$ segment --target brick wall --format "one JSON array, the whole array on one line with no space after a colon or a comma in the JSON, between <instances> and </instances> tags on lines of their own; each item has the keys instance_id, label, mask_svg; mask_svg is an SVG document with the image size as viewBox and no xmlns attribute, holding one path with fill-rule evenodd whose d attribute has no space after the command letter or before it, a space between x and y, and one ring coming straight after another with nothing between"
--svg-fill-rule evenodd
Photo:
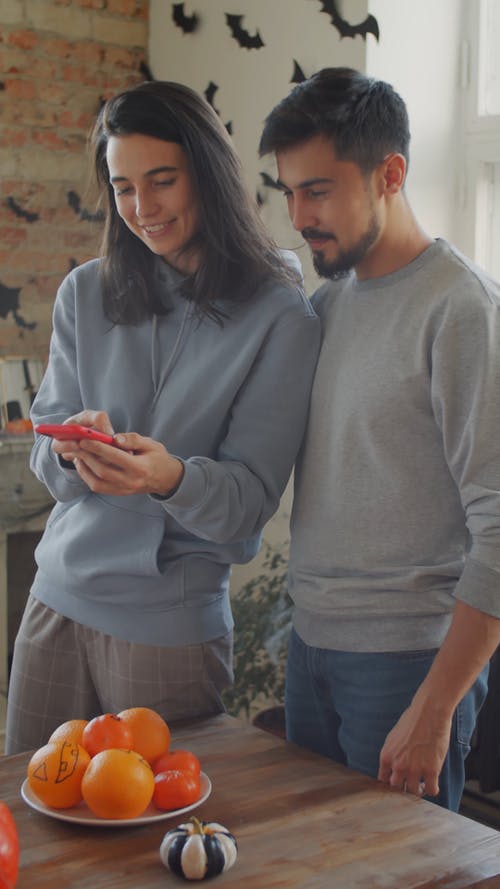
<instances>
[{"instance_id":1,"label":"brick wall","mask_svg":"<svg viewBox=\"0 0 500 889\"><path fill-rule=\"evenodd\" d=\"M33 355L45 361L50 334L52 304L60 280L74 266L96 255L101 230L94 199L88 189L87 134L103 99L145 77L140 70L147 57L149 0L1 0L0 13L0 355Z\"/></svg>"}]
</instances>

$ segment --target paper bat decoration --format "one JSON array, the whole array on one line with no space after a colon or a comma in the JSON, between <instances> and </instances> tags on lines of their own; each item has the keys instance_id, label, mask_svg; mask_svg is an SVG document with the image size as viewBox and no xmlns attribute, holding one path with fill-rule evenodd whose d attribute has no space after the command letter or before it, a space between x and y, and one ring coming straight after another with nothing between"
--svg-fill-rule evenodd
<instances>
[{"instance_id":1,"label":"paper bat decoration","mask_svg":"<svg viewBox=\"0 0 500 889\"><path fill-rule=\"evenodd\" d=\"M374 35L377 41L379 40L379 29L377 21L373 15L368 15L366 19L357 25L353 25L341 16L338 9L336 0L322 0L321 5L321 11L329 14L333 25L337 28L341 38L345 37L349 37L353 38L359 34L366 40L366 36L369 32Z\"/></svg>"},{"instance_id":2,"label":"paper bat decoration","mask_svg":"<svg viewBox=\"0 0 500 889\"><path fill-rule=\"evenodd\" d=\"M93 214L84 208L81 207L81 200L79 196L76 192L71 190L67 192L67 196L68 204L75 214L79 215L81 220L85 221L100 222L104 221L105 216L103 212L99 211Z\"/></svg>"},{"instance_id":3,"label":"paper bat decoration","mask_svg":"<svg viewBox=\"0 0 500 889\"><path fill-rule=\"evenodd\" d=\"M143 59L140 63L139 68L140 71L146 81L155 81L151 71L149 67Z\"/></svg>"},{"instance_id":4,"label":"paper bat decoration","mask_svg":"<svg viewBox=\"0 0 500 889\"><path fill-rule=\"evenodd\" d=\"M10 288L1 283L0 284L0 318L7 318L8 313L12 312L14 316L19 307L19 299L20 289Z\"/></svg>"},{"instance_id":5,"label":"paper bat decoration","mask_svg":"<svg viewBox=\"0 0 500 889\"><path fill-rule=\"evenodd\" d=\"M290 82L297 84L302 82L307 79L301 67L294 58L294 69L292 77Z\"/></svg>"},{"instance_id":6,"label":"paper bat decoration","mask_svg":"<svg viewBox=\"0 0 500 889\"><path fill-rule=\"evenodd\" d=\"M36 323L27 323L19 313L19 296L21 288L9 288L0 282L0 318L6 318L11 311L17 325L22 328L30 330L36 328Z\"/></svg>"},{"instance_id":7,"label":"paper bat decoration","mask_svg":"<svg viewBox=\"0 0 500 889\"><path fill-rule=\"evenodd\" d=\"M16 201L13 197L8 197L6 202L8 206L15 214L17 216L24 219L29 223L33 223L39 219L39 214L35 212L30 212L23 209Z\"/></svg>"},{"instance_id":8,"label":"paper bat decoration","mask_svg":"<svg viewBox=\"0 0 500 889\"><path fill-rule=\"evenodd\" d=\"M184 33L192 33L197 29L199 22L199 18L195 13L190 16L186 15L184 8L184 2L180 3L176 3L172 4L172 19L177 26L181 28Z\"/></svg>"},{"instance_id":9,"label":"paper bat decoration","mask_svg":"<svg viewBox=\"0 0 500 889\"><path fill-rule=\"evenodd\" d=\"M270 175L265 172L259 172L262 179L263 185L276 190L282 191L280 186Z\"/></svg>"},{"instance_id":10,"label":"paper bat decoration","mask_svg":"<svg viewBox=\"0 0 500 889\"><path fill-rule=\"evenodd\" d=\"M67 194L67 198L68 204L73 211L77 214L80 214L81 204L80 198L77 193L73 191L69 191Z\"/></svg>"},{"instance_id":11,"label":"paper bat decoration","mask_svg":"<svg viewBox=\"0 0 500 889\"><path fill-rule=\"evenodd\" d=\"M204 95L207 101L211 106L218 115L219 113L218 109L214 106L214 100L215 94L219 88L217 84L212 81L210 81L204 92Z\"/></svg>"},{"instance_id":12,"label":"paper bat decoration","mask_svg":"<svg viewBox=\"0 0 500 889\"><path fill-rule=\"evenodd\" d=\"M214 106L214 100L215 94L219 88L217 84L212 81L210 81L204 92L204 96L215 112L220 116L220 111ZM225 124L226 129L229 134L232 135L232 122L230 121Z\"/></svg>"},{"instance_id":13,"label":"paper bat decoration","mask_svg":"<svg viewBox=\"0 0 500 889\"><path fill-rule=\"evenodd\" d=\"M231 31L231 34L235 40L239 43L240 47L250 49L258 49L265 46L258 29L253 36L245 29L242 26L243 15L226 14L225 15L227 24Z\"/></svg>"}]
</instances>

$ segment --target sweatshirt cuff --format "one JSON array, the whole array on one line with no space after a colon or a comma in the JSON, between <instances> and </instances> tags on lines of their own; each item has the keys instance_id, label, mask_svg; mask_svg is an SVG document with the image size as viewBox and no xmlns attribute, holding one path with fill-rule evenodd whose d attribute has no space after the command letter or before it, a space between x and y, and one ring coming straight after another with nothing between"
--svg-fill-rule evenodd
<instances>
[{"instance_id":1,"label":"sweatshirt cuff","mask_svg":"<svg viewBox=\"0 0 500 889\"><path fill-rule=\"evenodd\" d=\"M193 463L192 460L185 461L178 457L176 457L183 465L184 469L184 473L178 486L172 491L165 495L155 494L148 495L157 502L173 505L177 508L184 509L188 509L195 508L200 503L204 496L206 491L206 486L205 475L201 467Z\"/></svg>"},{"instance_id":2,"label":"sweatshirt cuff","mask_svg":"<svg viewBox=\"0 0 500 889\"><path fill-rule=\"evenodd\" d=\"M72 462L64 460L59 454L54 453L51 448L49 443L49 447L48 451L49 457L68 481L69 483L83 485L82 481L76 472L75 466Z\"/></svg>"},{"instance_id":3,"label":"sweatshirt cuff","mask_svg":"<svg viewBox=\"0 0 500 889\"><path fill-rule=\"evenodd\" d=\"M65 460L62 456L58 454L57 457L59 464L62 469L66 469L76 471L75 469L74 462Z\"/></svg>"},{"instance_id":4,"label":"sweatshirt cuff","mask_svg":"<svg viewBox=\"0 0 500 889\"><path fill-rule=\"evenodd\" d=\"M469 557L465 563L464 569L454 591L454 596L467 604L471 607L497 618L500 618L500 573L484 564Z\"/></svg>"}]
</instances>

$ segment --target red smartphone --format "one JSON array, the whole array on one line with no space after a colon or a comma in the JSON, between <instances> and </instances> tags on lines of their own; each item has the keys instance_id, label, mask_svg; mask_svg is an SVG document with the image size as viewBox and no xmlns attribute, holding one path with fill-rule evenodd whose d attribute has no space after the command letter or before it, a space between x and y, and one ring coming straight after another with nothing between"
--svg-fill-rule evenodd
<instances>
[{"instance_id":1,"label":"red smartphone","mask_svg":"<svg viewBox=\"0 0 500 889\"><path fill-rule=\"evenodd\" d=\"M114 438L110 435L91 428L76 424L41 424L34 427L37 433L53 437L58 440L75 440L88 439L114 445Z\"/></svg>"}]
</instances>

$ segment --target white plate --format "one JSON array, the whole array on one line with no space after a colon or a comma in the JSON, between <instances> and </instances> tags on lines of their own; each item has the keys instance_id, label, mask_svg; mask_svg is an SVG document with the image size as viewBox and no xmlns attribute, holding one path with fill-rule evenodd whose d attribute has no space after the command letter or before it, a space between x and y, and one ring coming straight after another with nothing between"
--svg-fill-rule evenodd
<instances>
[{"instance_id":1,"label":"white plate","mask_svg":"<svg viewBox=\"0 0 500 889\"><path fill-rule=\"evenodd\" d=\"M96 817L90 810L84 802L75 807L67 809L57 809L46 806L32 791L26 778L21 786L21 796L28 806L41 813L59 820L98 827L127 827L147 824L178 816L194 809L206 801L210 794L212 789L211 781L205 773L201 771L200 775L201 795L197 801L186 807L174 810L159 810L151 803L140 817L129 819L107 819Z\"/></svg>"}]
</instances>

